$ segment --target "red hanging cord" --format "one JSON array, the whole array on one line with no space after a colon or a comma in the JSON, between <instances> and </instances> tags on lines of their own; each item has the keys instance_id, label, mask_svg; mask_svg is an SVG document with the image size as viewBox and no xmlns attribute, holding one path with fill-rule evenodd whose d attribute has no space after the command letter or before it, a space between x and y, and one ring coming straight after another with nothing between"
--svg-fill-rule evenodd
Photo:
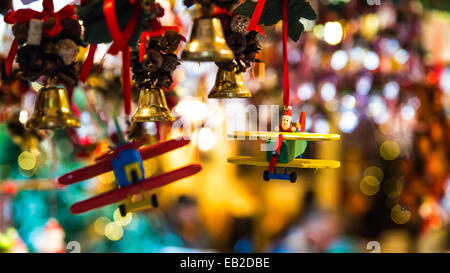
<instances>
[{"instance_id":1,"label":"red hanging cord","mask_svg":"<svg viewBox=\"0 0 450 273\"><path fill-rule=\"evenodd\" d=\"M283 43L283 64L284 84L283 103L286 109L289 105L289 97L290 93L289 82L288 65L287 52L287 0L282 0L282 29L283 35L282 33Z\"/></svg>"}]
</instances>

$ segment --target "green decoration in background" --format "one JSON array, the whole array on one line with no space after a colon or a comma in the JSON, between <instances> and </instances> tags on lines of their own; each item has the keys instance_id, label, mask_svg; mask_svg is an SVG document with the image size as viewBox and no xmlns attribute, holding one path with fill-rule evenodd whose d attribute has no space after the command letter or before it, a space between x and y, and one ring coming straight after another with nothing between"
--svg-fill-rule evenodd
<instances>
[{"instance_id":1,"label":"green decoration in background","mask_svg":"<svg viewBox=\"0 0 450 273\"><path fill-rule=\"evenodd\" d=\"M106 22L103 10L103 0L94 0L87 4L78 8L77 15L81 21L82 19L85 30L84 38L86 42L93 44L108 43L112 41ZM123 32L130 19L133 12L133 5L128 1L124 1L116 0L115 2L116 14L119 26ZM135 47L138 41L142 28L145 17L145 13L141 13L135 30L130 39L129 44L131 47Z\"/></svg>"},{"instance_id":2,"label":"green decoration in background","mask_svg":"<svg viewBox=\"0 0 450 273\"><path fill-rule=\"evenodd\" d=\"M301 34L304 30L304 26L299 20L303 18L310 20L314 20L317 18L316 14L309 3L304 0L288 0L287 11L287 36L295 42L299 40ZM262 24L265 26L272 26L282 20L282 1L278 0L266 0L258 25ZM246 0L234 10L235 13L246 16L251 18L256 7L257 3L250 0Z\"/></svg>"}]
</instances>

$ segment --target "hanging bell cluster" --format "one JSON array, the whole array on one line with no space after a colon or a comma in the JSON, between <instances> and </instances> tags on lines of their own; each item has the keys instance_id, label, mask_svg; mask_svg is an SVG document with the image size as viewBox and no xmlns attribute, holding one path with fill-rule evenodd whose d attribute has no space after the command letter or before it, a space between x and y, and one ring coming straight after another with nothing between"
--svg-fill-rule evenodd
<instances>
[{"instance_id":1,"label":"hanging bell cluster","mask_svg":"<svg viewBox=\"0 0 450 273\"><path fill-rule=\"evenodd\" d=\"M26 127L30 129L48 129L71 128L80 127L80 123L73 113L65 90L61 88L57 88L54 80L50 80L48 86L40 89L36 99L34 111L31 117L26 123Z\"/></svg>"},{"instance_id":2,"label":"hanging bell cluster","mask_svg":"<svg viewBox=\"0 0 450 273\"><path fill-rule=\"evenodd\" d=\"M228 46L225 39L220 19L211 17L203 17L194 19L190 41L185 47L180 58L187 61L208 62L221 62L230 61L235 58L232 51Z\"/></svg>"},{"instance_id":3,"label":"hanging bell cluster","mask_svg":"<svg viewBox=\"0 0 450 273\"><path fill-rule=\"evenodd\" d=\"M247 98L251 97L251 93L246 87L244 83L243 78L241 73L236 73L235 70L231 71L221 68L219 68L216 77L215 85L213 87L208 96L208 98L222 99L233 98Z\"/></svg>"},{"instance_id":4,"label":"hanging bell cluster","mask_svg":"<svg viewBox=\"0 0 450 273\"><path fill-rule=\"evenodd\" d=\"M175 119L168 107L165 97L164 92L162 88L151 87L141 89L137 108L132 118L132 122L158 122L171 121L175 120Z\"/></svg>"}]
</instances>

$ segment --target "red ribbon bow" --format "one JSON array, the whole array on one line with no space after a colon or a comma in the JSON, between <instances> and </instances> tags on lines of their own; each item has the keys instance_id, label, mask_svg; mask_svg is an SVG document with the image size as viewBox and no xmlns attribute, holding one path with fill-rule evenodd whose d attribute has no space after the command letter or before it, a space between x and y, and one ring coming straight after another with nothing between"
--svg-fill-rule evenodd
<instances>
[{"instance_id":1,"label":"red ribbon bow","mask_svg":"<svg viewBox=\"0 0 450 273\"><path fill-rule=\"evenodd\" d=\"M55 13L54 9L53 0L43 0L43 11L39 12L31 9L22 9L15 11L11 11L5 15L4 20L7 24L24 23L28 23L32 19L39 19L43 21L48 18L55 18L56 20L54 26L49 29L44 28L43 35L52 37L57 35L61 32L62 28L62 20L66 18L75 18L75 6L71 5L67 5L59 11ZM17 52L18 44L15 38L12 44L7 58L5 63L5 67L7 75L9 76L14 58Z\"/></svg>"}]
</instances>

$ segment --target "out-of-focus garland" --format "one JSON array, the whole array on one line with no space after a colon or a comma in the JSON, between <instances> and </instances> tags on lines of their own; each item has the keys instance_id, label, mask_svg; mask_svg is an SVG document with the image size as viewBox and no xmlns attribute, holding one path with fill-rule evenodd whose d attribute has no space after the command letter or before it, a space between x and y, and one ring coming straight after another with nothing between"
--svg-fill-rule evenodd
<instances>
[{"instance_id":1,"label":"out-of-focus garland","mask_svg":"<svg viewBox=\"0 0 450 273\"><path fill-rule=\"evenodd\" d=\"M74 6L67 6L55 13L52 0L44 0L42 12L26 9L11 11L5 16L5 22L13 24L12 30L16 41L18 45L17 58L19 65L20 76L27 80L33 81L37 80L40 76L55 77L68 86L74 86L77 81L77 69L75 65L75 60L79 50L79 46L84 45L81 37L82 31L81 26L75 16L75 10Z\"/></svg>"},{"instance_id":2,"label":"out-of-focus garland","mask_svg":"<svg viewBox=\"0 0 450 273\"><path fill-rule=\"evenodd\" d=\"M145 47L145 55L140 63L139 50L134 50L131 55L131 61L133 76L134 80L140 88L154 86L169 89L173 82L172 75L173 72L180 63L178 57L174 53L177 49L182 39L182 36L174 30L168 30L162 36L151 37L149 42Z\"/></svg>"}]
</instances>

